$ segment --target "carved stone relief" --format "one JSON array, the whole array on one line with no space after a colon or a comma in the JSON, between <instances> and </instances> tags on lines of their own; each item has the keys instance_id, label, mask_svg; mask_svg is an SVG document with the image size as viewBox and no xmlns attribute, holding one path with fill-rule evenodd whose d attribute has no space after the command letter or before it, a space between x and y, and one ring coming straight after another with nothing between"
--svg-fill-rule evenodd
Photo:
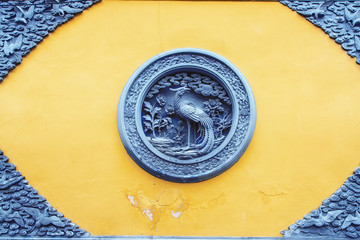
<instances>
[{"instance_id":1,"label":"carved stone relief","mask_svg":"<svg viewBox=\"0 0 360 240\"><path fill-rule=\"evenodd\" d=\"M67 0L12 0L8 1L0 1L0 83L2 82L5 76L21 62L23 57L30 53L31 49L32 49L59 26L73 18L76 14L81 13L84 9L88 8L101 0L79 0L75 1Z\"/></svg>"},{"instance_id":2,"label":"carved stone relief","mask_svg":"<svg viewBox=\"0 0 360 240\"><path fill-rule=\"evenodd\" d=\"M65 217L49 204L43 196L39 195L37 191L27 182L20 172L16 171L16 167L12 164L8 162L8 158L0 151L0 237L68 237L84 237L90 235L85 230L81 229L75 224Z\"/></svg>"},{"instance_id":3,"label":"carved stone relief","mask_svg":"<svg viewBox=\"0 0 360 240\"><path fill-rule=\"evenodd\" d=\"M207 51L196 49L175 49L161 54L148 61L137 70L128 82L123 92L119 103L118 116L118 125L121 138L129 154L140 166L153 175L167 180L179 182L193 182L202 181L215 176L226 170L238 160L249 144L255 127L256 115L255 102L250 88L245 78L230 62L215 54Z\"/></svg>"},{"instance_id":4,"label":"carved stone relief","mask_svg":"<svg viewBox=\"0 0 360 240\"><path fill-rule=\"evenodd\" d=\"M360 1L341 1L336 0L326 1L294 1L284 0L280 2L303 16L315 25L321 28L343 48L351 57L355 57L358 64L360 64Z\"/></svg>"}]
</instances>

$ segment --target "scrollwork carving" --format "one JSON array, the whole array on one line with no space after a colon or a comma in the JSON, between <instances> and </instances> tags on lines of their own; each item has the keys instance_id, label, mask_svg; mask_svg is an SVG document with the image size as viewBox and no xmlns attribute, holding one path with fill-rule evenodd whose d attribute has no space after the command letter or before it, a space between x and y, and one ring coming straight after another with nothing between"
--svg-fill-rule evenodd
<instances>
[{"instance_id":1,"label":"scrollwork carving","mask_svg":"<svg viewBox=\"0 0 360 240\"><path fill-rule=\"evenodd\" d=\"M315 25L319 27L339 44L346 50L351 57L355 57L358 64L360 64L360 1L295 1L285 0L280 2L303 16Z\"/></svg>"},{"instance_id":2,"label":"scrollwork carving","mask_svg":"<svg viewBox=\"0 0 360 240\"><path fill-rule=\"evenodd\" d=\"M68 237L84 237L89 235L85 230L81 229L75 224L66 218L48 203L44 197L38 194L37 190L30 186L20 172L16 171L16 166L8 162L8 158L0 151L0 237Z\"/></svg>"},{"instance_id":3,"label":"scrollwork carving","mask_svg":"<svg viewBox=\"0 0 360 240\"><path fill-rule=\"evenodd\" d=\"M321 206L317 209L304 216L304 219L296 221L296 224L289 226L289 229L281 232L286 237L324 237L335 238L339 237L350 238L360 238L360 167L355 170L355 171L337 191L329 198L324 200Z\"/></svg>"},{"instance_id":4,"label":"scrollwork carving","mask_svg":"<svg viewBox=\"0 0 360 240\"><path fill-rule=\"evenodd\" d=\"M31 49L32 49L59 26L71 19L77 14L101 0L85 0L81 1L59 0L26 0L22 1L14 0L9 1L0 1L0 82L2 82L5 76L21 62L23 57L30 53Z\"/></svg>"}]
</instances>

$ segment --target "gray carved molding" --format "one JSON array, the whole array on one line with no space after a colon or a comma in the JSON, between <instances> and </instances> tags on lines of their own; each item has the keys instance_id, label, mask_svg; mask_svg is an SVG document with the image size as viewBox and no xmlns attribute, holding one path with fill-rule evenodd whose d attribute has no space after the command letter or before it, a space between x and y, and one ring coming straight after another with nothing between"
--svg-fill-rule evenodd
<instances>
[{"instance_id":1,"label":"gray carved molding","mask_svg":"<svg viewBox=\"0 0 360 240\"><path fill-rule=\"evenodd\" d=\"M343 1L339 0L325 1L296 1L284 0L280 2L303 16L312 23L319 27L339 44L351 57L355 57L358 64L360 64L360 1Z\"/></svg>"},{"instance_id":2,"label":"gray carved molding","mask_svg":"<svg viewBox=\"0 0 360 240\"><path fill-rule=\"evenodd\" d=\"M31 50L59 26L73 18L76 14L81 13L84 9L88 8L101 0L22 0L11 0L9 1L0 1L0 82L2 82L5 76L21 62L23 57L30 53Z\"/></svg>"},{"instance_id":3,"label":"gray carved molding","mask_svg":"<svg viewBox=\"0 0 360 240\"><path fill-rule=\"evenodd\" d=\"M49 204L44 197L38 194L37 190L34 189L16 169L15 165L8 162L8 157L5 156L0 149L0 237L64 237L68 238L75 237L86 237L91 235L82 229L65 217Z\"/></svg>"}]
</instances>

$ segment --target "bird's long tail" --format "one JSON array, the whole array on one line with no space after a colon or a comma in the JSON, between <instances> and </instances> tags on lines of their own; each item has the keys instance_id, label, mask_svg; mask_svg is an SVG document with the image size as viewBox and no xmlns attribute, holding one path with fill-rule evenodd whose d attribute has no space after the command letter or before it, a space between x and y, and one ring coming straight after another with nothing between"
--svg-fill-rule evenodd
<instances>
[{"instance_id":1,"label":"bird's long tail","mask_svg":"<svg viewBox=\"0 0 360 240\"><path fill-rule=\"evenodd\" d=\"M204 136L203 140L200 145L201 149L200 148L200 153L205 154L211 151L213 148L215 140L213 128L213 122L211 118L209 117L205 117L207 118L202 118L200 121L201 124L204 129Z\"/></svg>"}]
</instances>

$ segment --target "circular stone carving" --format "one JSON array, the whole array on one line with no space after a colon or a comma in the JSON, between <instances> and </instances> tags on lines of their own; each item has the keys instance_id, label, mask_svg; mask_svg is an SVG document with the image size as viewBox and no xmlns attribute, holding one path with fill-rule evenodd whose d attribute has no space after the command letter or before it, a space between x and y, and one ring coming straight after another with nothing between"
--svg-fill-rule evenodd
<instances>
[{"instance_id":1,"label":"circular stone carving","mask_svg":"<svg viewBox=\"0 0 360 240\"><path fill-rule=\"evenodd\" d=\"M149 60L136 70L127 83L120 98L118 109L118 128L123 144L130 155L140 167L157 177L167 180L178 182L197 182L211 178L223 172L233 165L242 155L250 142L254 131L256 119L256 110L254 98L247 80L235 66L221 56L205 50L187 48L171 50L158 55Z\"/></svg>"}]
</instances>

